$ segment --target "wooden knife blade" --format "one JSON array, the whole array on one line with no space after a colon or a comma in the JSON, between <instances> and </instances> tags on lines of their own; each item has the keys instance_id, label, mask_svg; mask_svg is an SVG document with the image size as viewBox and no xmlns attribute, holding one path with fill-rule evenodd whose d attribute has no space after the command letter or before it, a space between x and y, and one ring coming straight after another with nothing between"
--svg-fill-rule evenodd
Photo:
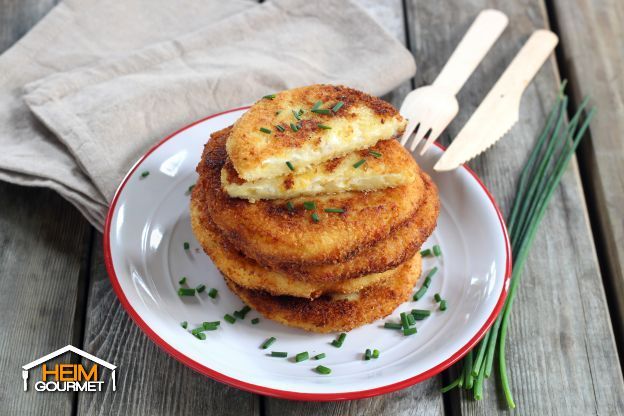
<instances>
[{"instance_id":1,"label":"wooden knife blade","mask_svg":"<svg viewBox=\"0 0 624 416\"><path fill-rule=\"evenodd\" d=\"M558 42L558 37L553 33L547 30L536 30L517 54L466 124L461 130L433 168L437 171L446 171L454 169L486 150L507 133L518 120L521 97L525 89L554 49Z\"/></svg>"}]
</instances>

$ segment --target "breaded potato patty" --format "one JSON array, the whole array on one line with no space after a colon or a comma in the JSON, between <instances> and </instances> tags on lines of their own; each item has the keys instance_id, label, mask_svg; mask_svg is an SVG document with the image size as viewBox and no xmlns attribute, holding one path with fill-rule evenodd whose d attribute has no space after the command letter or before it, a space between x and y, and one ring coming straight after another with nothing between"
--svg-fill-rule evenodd
<instances>
[{"instance_id":1,"label":"breaded potato patty","mask_svg":"<svg viewBox=\"0 0 624 416\"><path fill-rule=\"evenodd\" d=\"M371 285L352 295L326 295L313 300L288 296L273 296L264 291L247 289L226 278L226 282L232 291L236 294L248 305L267 318L281 323L288 326L300 328L308 331L322 333L341 331L347 331L382 318L393 312L398 306L409 298L421 272L421 261L420 254L416 255L394 271L394 275L376 284Z\"/></svg>"},{"instance_id":2,"label":"breaded potato patty","mask_svg":"<svg viewBox=\"0 0 624 416\"><path fill-rule=\"evenodd\" d=\"M394 270L390 270L380 273L371 274L345 280L320 282L302 280L280 271L274 271L260 266L257 262L245 257L239 252L231 248L219 233L219 231L206 213L202 211L195 200L191 205L191 220L193 231L202 247L220 271L236 284L247 289L263 290L273 295L286 295L313 299L325 294L331 294L338 293L345 294L358 292L365 287L383 280L394 275Z\"/></svg>"},{"instance_id":3,"label":"breaded potato patty","mask_svg":"<svg viewBox=\"0 0 624 416\"><path fill-rule=\"evenodd\" d=\"M246 181L240 178L229 158L221 172L221 184L229 196L246 199L252 202L262 199L289 199L301 196L309 196L350 191L369 191L409 184L415 180L417 169L412 168L415 162L409 152L397 141L392 139L380 141L372 148L353 152L339 158L333 159L315 166L303 173L292 172L285 176L261 179L254 181Z\"/></svg>"},{"instance_id":4,"label":"breaded potato patty","mask_svg":"<svg viewBox=\"0 0 624 416\"><path fill-rule=\"evenodd\" d=\"M257 283L244 284L231 272L224 271L232 277L234 281L244 286L261 287L259 282L270 281L274 273L289 276L289 282L303 282L301 287L292 288L288 294L299 296L294 293L310 293L305 297L315 297L315 288L324 287L333 283L366 275L380 273L396 267L413 256L432 232L435 227L439 209L439 201L435 184L423 172L426 191L423 204L419 207L415 217L400 227L387 238L380 241L343 262L317 265L287 267L281 270L264 265L253 273L245 272L246 280L257 280ZM235 257L239 256L254 264L258 263L246 257L230 243L212 221L207 207L201 197L207 195L201 188L205 183L200 181L195 187L191 200L191 214L194 234L218 267L223 271L226 266L221 266L215 256L231 259L230 266L235 262ZM219 248L210 248L203 242L212 240L209 235L211 230L217 235L216 239L227 253L215 253ZM274 294L279 292L272 290Z\"/></svg>"},{"instance_id":5,"label":"breaded potato patty","mask_svg":"<svg viewBox=\"0 0 624 416\"><path fill-rule=\"evenodd\" d=\"M247 181L283 176L291 173L288 163L296 173L302 173L312 166L374 145L380 140L398 137L405 129L406 121L392 105L380 99L347 87L330 85L313 85L280 92L259 100L234 124L231 137L227 144L227 152L239 177Z\"/></svg>"},{"instance_id":6,"label":"breaded potato patty","mask_svg":"<svg viewBox=\"0 0 624 416\"><path fill-rule=\"evenodd\" d=\"M202 198L214 222L230 242L247 256L262 264L283 268L344 262L364 250L387 238L403 225L414 219L426 195L426 187L416 163L413 167L418 173L412 184L370 192L344 192L339 194L318 196L312 199L303 197L290 200L291 206L282 200L263 200L252 204L245 200L229 197L221 187L220 172L226 160L225 143L230 129L225 129L213 134L205 146L203 156L197 168L199 175L198 186L194 191L205 193L198 196ZM345 211L340 213L324 211L328 209L339 209Z\"/></svg>"}]
</instances>

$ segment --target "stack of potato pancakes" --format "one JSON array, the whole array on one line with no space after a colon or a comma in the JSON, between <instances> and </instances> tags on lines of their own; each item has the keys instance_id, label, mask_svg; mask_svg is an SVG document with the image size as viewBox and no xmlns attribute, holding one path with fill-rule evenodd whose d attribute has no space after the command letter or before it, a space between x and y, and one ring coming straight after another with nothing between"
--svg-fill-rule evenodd
<instances>
[{"instance_id":1,"label":"stack of potato pancakes","mask_svg":"<svg viewBox=\"0 0 624 416\"><path fill-rule=\"evenodd\" d=\"M197 169L199 179L192 193L191 215L194 234L224 276L229 287L247 304L268 318L287 325L317 332L346 331L386 316L409 297L421 271L420 247L435 227L439 209L437 188L396 139L404 131L406 123L394 107L382 100L344 86L314 85L285 91L264 97L255 104L232 126L211 134Z\"/></svg>"}]
</instances>

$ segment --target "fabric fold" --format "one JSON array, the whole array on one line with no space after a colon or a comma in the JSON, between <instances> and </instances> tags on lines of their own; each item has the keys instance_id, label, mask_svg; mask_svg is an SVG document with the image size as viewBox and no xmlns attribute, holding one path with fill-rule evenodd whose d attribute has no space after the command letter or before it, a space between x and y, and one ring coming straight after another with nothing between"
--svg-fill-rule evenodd
<instances>
[{"instance_id":1,"label":"fabric fold","mask_svg":"<svg viewBox=\"0 0 624 416\"><path fill-rule=\"evenodd\" d=\"M153 36L128 48L111 49L106 53L94 54L80 64L24 79L23 102L14 104L22 120L26 118L21 107L25 103L45 126L31 127L37 120L26 123L28 133L37 132L38 142L54 150L47 155L59 166L56 176L49 175L48 168L16 170L14 152L0 157L0 172L6 172L1 178L17 182L19 175L53 181L64 197L73 201L97 228L101 229L106 207L127 170L152 145L181 127L207 115L250 103L269 92L314 83L340 83L377 95L385 94L415 74L414 58L396 39L377 24L365 11L350 1L272 0L259 5L245 2L203 2L205 7L214 9L208 24L191 23L186 31L181 28L168 36ZM72 15L63 21L72 21L82 27L76 19L85 4L68 0L51 13ZM30 146L23 164L30 166L45 158L40 146ZM154 1L132 0L116 6L139 9L140 4L154 6ZM147 31L156 29L145 24L156 21L151 10L137 25ZM40 45L21 45L21 53L36 61L33 50ZM0 143L7 142L6 131L0 130ZM86 1L92 8L103 7L92 1ZM127 18L117 26L132 24ZM5 61L5 55L0 56L0 69ZM18 151L20 143L9 143ZM215 4L228 5L225 11ZM53 26L39 30L51 32ZM53 18L58 25L64 19ZM102 32L100 42L107 42ZM6 92L2 81L2 96Z\"/></svg>"}]
</instances>

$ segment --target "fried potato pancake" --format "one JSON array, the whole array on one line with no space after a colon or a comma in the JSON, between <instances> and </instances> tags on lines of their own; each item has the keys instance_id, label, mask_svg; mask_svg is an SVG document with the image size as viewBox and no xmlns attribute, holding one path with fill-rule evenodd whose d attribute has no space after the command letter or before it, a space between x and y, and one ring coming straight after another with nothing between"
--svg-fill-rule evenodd
<instances>
[{"instance_id":1,"label":"fried potato pancake","mask_svg":"<svg viewBox=\"0 0 624 416\"><path fill-rule=\"evenodd\" d=\"M366 287L359 292L351 295L326 295L313 300L288 296L273 296L264 291L247 289L226 278L226 282L231 290L236 294L248 305L267 318L281 323L288 326L300 328L308 331L322 333L341 331L348 331L352 329L384 317L393 312L398 306L409 298L421 272L421 261L420 254L416 255L394 271L394 275L377 283Z\"/></svg>"},{"instance_id":2,"label":"fried potato pancake","mask_svg":"<svg viewBox=\"0 0 624 416\"><path fill-rule=\"evenodd\" d=\"M221 187L220 172L226 160L225 143L230 129L225 129L213 134L204 149L202 159L197 168L199 179L194 193L204 193L196 197L202 198L214 222L235 248L261 264L283 269L284 268L344 262L366 249L387 238L402 226L413 220L426 195L426 187L420 169L414 164L418 174L412 184L370 192L344 192L339 194L317 196L312 200L301 197L290 201L295 208L291 211L284 200L262 200L252 204L245 200L229 197ZM343 213L324 212L326 208L341 208ZM313 220L312 213L318 215L318 221ZM312 209L309 201L315 205Z\"/></svg>"},{"instance_id":3,"label":"fried potato pancake","mask_svg":"<svg viewBox=\"0 0 624 416\"><path fill-rule=\"evenodd\" d=\"M262 267L256 262L245 257L239 252L231 248L219 233L219 231L206 213L202 211L197 202L193 201L191 205L191 219L193 231L204 250L210 257L220 271L236 284L247 289L263 290L273 295L286 295L313 299L325 294L333 294L338 293L345 294L358 292L365 287L383 280L394 275L394 269L379 273L359 276L355 278L337 281L315 282L298 279L287 273L272 270Z\"/></svg>"},{"instance_id":4,"label":"fried potato pancake","mask_svg":"<svg viewBox=\"0 0 624 416\"><path fill-rule=\"evenodd\" d=\"M285 176L261 179L254 181L246 181L240 178L229 158L221 172L221 183L226 192L232 197L243 198L254 202L261 199L289 199L301 196L309 196L350 191L369 191L409 184L415 180L417 169L412 168L415 162L409 152L397 141L393 139L378 142L374 147L350 153L345 156L331 160L315 166L303 173L299 174L291 173Z\"/></svg>"},{"instance_id":5,"label":"fried potato pancake","mask_svg":"<svg viewBox=\"0 0 624 416\"><path fill-rule=\"evenodd\" d=\"M302 287L292 287L290 295L299 296L294 293L308 293L305 297L314 297L318 291L313 290L338 282L366 275L381 273L398 266L414 255L432 232L435 227L439 209L439 202L436 186L426 174L423 178L426 190L423 204L419 207L414 219L401 226L387 238L380 241L343 262L317 265L289 267L282 269L272 269L265 265L251 273L246 271L244 279L251 280L256 279L258 283L242 283L242 277L237 279L233 272L224 272L234 277L234 281L244 286L261 287L260 281L266 282L271 280L274 273L289 276L289 283L302 282ZM201 188L205 182L199 181L191 198L191 216L195 235L206 251L221 270L225 269L226 265L220 266L217 257L229 258L230 265L235 264L237 255L257 265L255 261L246 257L231 244L215 225L210 217L208 209L200 196L207 195ZM219 253L219 247L208 248L206 241L217 240L225 253ZM210 237L211 230L217 237ZM281 293L273 289L272 294Z\"/></svg>"},{"instance_id":6,"label":"fried potato pancake","mask_svg":"<svg viewBox=\"0 0 624 416\"><path fill-rule=\"evenodd\" d=\"M239 177L248 181L287 175L292 172L286 162L290 163L296 173L303 173L314 165L375 145L379 141L399 136L405 129L406 121L392 105L380 99L347 87L330 85L313 85L275 93L273 98L264 98L255 103L234 125L231 136L227 144L227 152Z\"/></svg>"}]
</instances>

